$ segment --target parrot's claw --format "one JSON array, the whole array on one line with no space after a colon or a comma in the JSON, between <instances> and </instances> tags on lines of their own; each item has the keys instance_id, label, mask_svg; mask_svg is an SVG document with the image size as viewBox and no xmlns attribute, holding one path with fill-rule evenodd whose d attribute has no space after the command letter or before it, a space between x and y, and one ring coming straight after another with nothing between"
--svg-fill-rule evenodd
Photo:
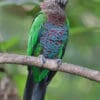
<instances>
[{"instance_id":1,"label":"parrot's claw","mask_svg":"<svg viewBox=\"0 0 100 100\"><path fill-rule=\"evenodd\" d=\"M42 55L39 55L39 57L42 63L42 68L43 66L46 62L46 58Z\"/></svg>"},{"instance_id":2,"label":"parrot's claw","mask_svg":"<svg viewBox=\"0 0 100 100\"><path fill-rule=\"evenodd\" d=\"M56 60L58 67L59 68L62 64L62 60L60 59L56 59Z\"/></svg>"}]
</instances>

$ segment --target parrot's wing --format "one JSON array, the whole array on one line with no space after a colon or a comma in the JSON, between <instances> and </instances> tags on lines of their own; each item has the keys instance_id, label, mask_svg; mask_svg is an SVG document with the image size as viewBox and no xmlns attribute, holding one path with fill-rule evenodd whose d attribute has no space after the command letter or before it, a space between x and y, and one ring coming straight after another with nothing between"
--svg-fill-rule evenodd
<instances>
[{"instance_id":1,"label":"parrot's wing","mask_svg":"<svg viewBox=\"0 0 100 100\"><path fill-rule=\"evenodd\" d=\"M64 41L63 45L62 43L62 48L60 49L58 57L59 57L61 60L64 55L67 44L69 35L69 32L70 26L68 18L66 21L67 33L66 31L67 36L66 41Z\"/></svg>"},{"instance_id":2,"label":"parrot's wing","mask_svg":"<svg viewBox=\"0 0 100 100\"><path fill-rule=\"evenodd\" d=\"M27 53L28 55L32 55L32 52L34 48L37 43L39 35L39 33L40 29L44 22L45 22L46 18L44 13L39 13L39 15L35 18L33 22L29 33L28 44Z\"/></svg>"}]
</instances>

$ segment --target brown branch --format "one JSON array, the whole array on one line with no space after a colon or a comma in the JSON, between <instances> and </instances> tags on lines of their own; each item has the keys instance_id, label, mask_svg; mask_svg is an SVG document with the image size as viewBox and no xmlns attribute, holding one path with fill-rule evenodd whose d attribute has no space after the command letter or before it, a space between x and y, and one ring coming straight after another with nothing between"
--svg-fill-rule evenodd
<instances>
[{"instance_id":1,"label":"brown branch","mask_svg":"<svg viewBox=\"0 0 100 100\"><path fill-rule=\"evenodd\" d=\"M56 61L56 60L47 59L45 64L42 66L45 68L55 71L57 70L60 71L73 74L84 77L88 79L93 80L99 82L100 82L100 71L93 70L88 68L72 64L65 63L61 63L63 64L58 68ZM28 65L34 65L38 67L41 67L42 65L41 59L39 57L35 57L20 55L12 54L0 53L0 64L13 64Z\"/></svg>"}]
</instances>

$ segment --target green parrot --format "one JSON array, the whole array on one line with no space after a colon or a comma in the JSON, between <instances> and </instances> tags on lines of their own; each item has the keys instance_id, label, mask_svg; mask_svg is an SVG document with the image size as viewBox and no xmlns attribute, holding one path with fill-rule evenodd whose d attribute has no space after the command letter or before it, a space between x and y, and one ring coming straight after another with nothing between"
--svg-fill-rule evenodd
<instances>
[{"instance_id":1,"label":"green parrot","mask_svg":"<svg viewBox=\"0 0 100 100\"><path fill-rule=\"evenodd\" d=\"M27 54L30 56L36 56L42 55L41 58L44 64L46 62L46 58L51 59L57 59L57 63L59 67L60 62L59 64L60 60L58 59L62 59L63 56L65 51L66 45L68 40L69 32L69 24L68 19L66 16L65 12L65 8L68 2L68 0L46 0L40 4L41 10L35 17L30 30L29 34L28 43ZM44 68L39 68L36 66L28 66L28 75L26 84L25 91L23 99L26 100L43 100L45 99L46 89L48 85L54 76L56 72L57 71L52 71L48 69Z\"/></svg>"}]
</instances>

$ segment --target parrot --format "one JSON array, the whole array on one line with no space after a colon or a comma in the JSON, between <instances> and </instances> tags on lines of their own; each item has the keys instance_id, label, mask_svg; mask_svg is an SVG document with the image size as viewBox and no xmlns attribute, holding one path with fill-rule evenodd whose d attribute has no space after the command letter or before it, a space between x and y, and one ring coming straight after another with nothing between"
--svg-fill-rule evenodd
<instances>
[{"instance_id":1,"label":"parrot","mask_svg":"<svg viewBox=\"0 0 100 100\"><path fill-rule=\"evenodd\" d=\"M69 21L67 17L66 16L65 9L68 2L68 0L44 0L40 5L41 11L37 13L35 17L33 20L30 31L29 32L28 42L27 51L27 55L31 56L40 57L43 63L43 65L46 61L46 59L53 59L57 61L57 63L58 67L61 63L61 59L63 58L68 40L69 34ZM36 66L28 66L28 74L26 82L25 90L24 93L23 100L45 100L45 97L48 84L50 83L52 79L55 75L57 71L52 71L48 69L42 67L40 68Z\"/></svg>"}]
</instances>

